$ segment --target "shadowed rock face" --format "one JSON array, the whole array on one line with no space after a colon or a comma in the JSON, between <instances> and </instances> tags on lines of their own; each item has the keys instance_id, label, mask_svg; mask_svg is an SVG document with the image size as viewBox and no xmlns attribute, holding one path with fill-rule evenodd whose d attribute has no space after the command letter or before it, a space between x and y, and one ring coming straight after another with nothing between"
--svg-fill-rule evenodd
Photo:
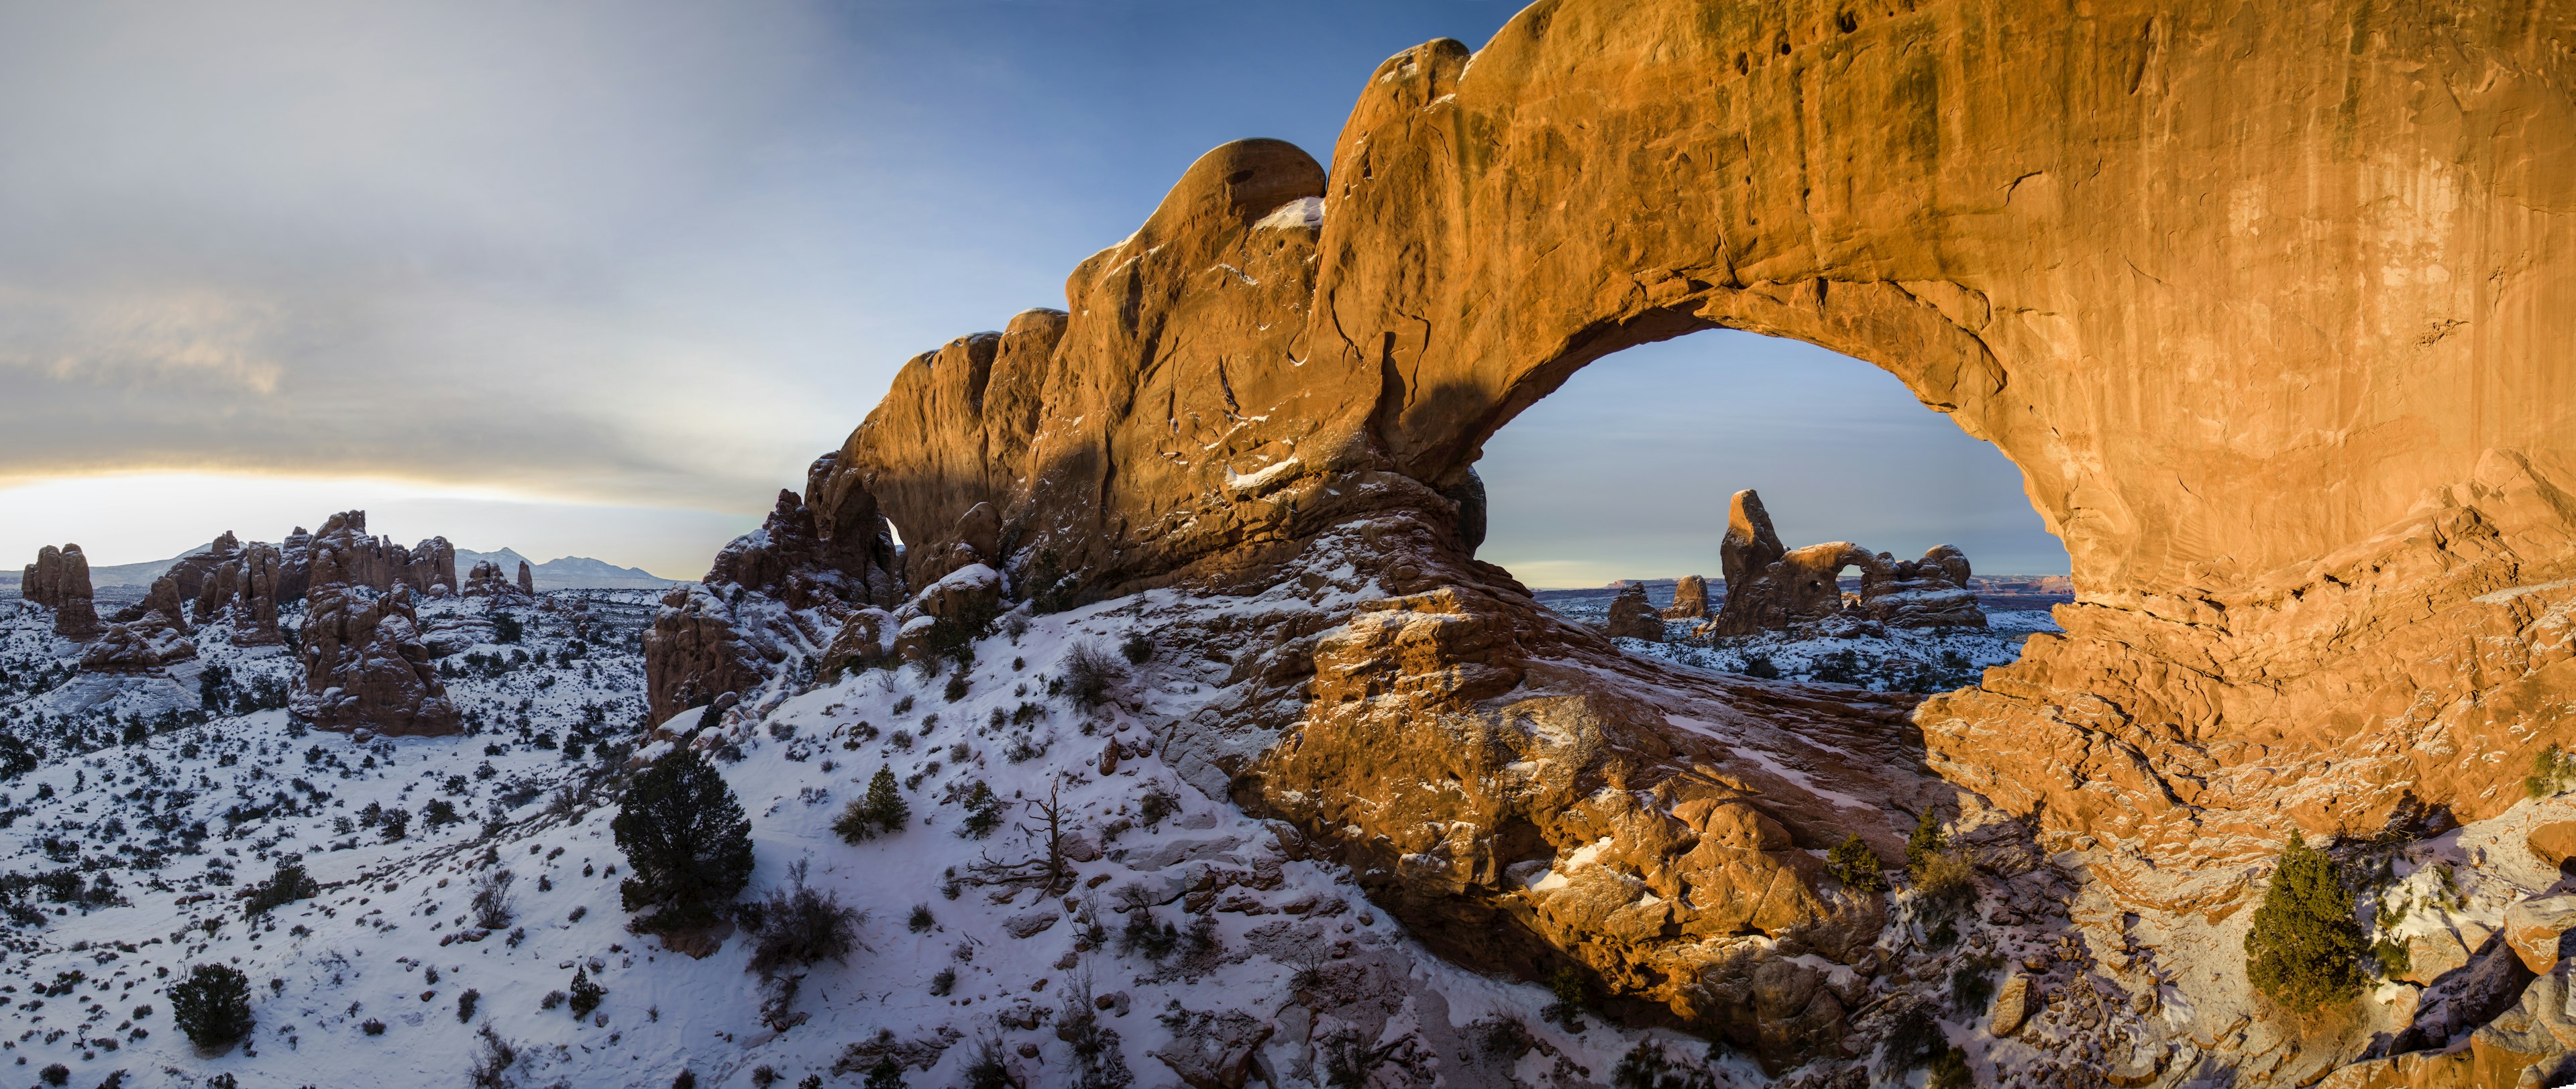
<instances>
[{"instance_id":1,"label":"shadowed rock face","mask_svg":"<svg viewBox=\"0 0 2576 1089\"><path fill-rule=\"evenodd\" d=\"M291 711L321 728L339 730L368 729L383 735L443 735L461 732L462 720L435 673L413 604L415 588L409 579L428 574L399 548L366 534L363 511L334 515L308 544L311 562L306 619L299 642L306 676L291 696ZM452 578L452 550L447 560Z\"/></svg>"},{"instance_id":2,"label":"shadowed rock face","mask_svg":"<svg viewBox=\"0 0 2576 1089\"><path fill-rule=\"evenodd\" d=\"M910 361L884 401L810 480L805 501L821 540L869 550L889 518L907 544L901 585L916 588L981 556L1033 591L1064 583L1088 601L1169 585L1216 595L1277 587L1329 536L1341 561L1402 603L1216 627L1263 697L1226 721L1174 727L1246 806L1281 814L1370 876L1374 894L1418 924L1468 928L1456 956L1526 971L1540 952L1762 1042L1804 1043L1816 988L1779 982L1782 961L1721 977L1777 984L1740 995L1673 936L1607 902L1551 914L1498 874L1597 842L1646 888L1657 863L1709 834L1649 787L1711 760L1571 743L1562 806L1620 786L1640 809L1536 820L1535 793L1502 790L1508 743L1441 771L1473 733L1680 739L1703 711L1642 708L1633 693L1664 684L1588 635L1546 627L1500 569L1475 563L1470 471L1485 439L1588 362L1627 346L1717 326L1797 338L1873 362L2022 467L2027 495L2069 549L2082 598L1985 686L1931 699L1913 717L1940 776L2040 821L2050 844L2101 847L2097 874L2137 904L2216 907L2243 894L2243 860L2269 854L2284 827L2374 832L2406 803L2475 816L2503 809L2541 746L2576 744L2576 649L2565 636L2576 593L2576 108L2555 42L2576 38L2576 8L2500 5L2429 18L2349 0L2236 13L2111 0L2078 8L1986 0L1913 9L1573 0L1529 7L1479 52L1438 40L1391 58L1367 79L1326 171L1278 141L1229 143L1194 163L1137 233L1074 269L1064 311L1038 310ZM1910 763L1843 780L1816 755L1815 780L1864 805L1854 813L1786 781L1749 802L1812 847L1845 826L1877 843L1933 790ZM1740 740L1804 718L1863 734L1860 710L1768 701L1754 683L1722 695ZM1786 557L1779 540L1750 529L1721 550L1728 578ZM1802 904L1832 892L1786 861ZM1453 792L1376 779L1388 767Z\"/></svg>"},{"instance_id":3,"label":"shadowed rock face","mask_svg":"<svg viewBox=\"0 0 2576 1089\"><path fill-rule=\"evenodd\" d=\"M68 638L85 640L97 636L102 630L96 611L88 564L84 552L75 544L68 544L58 549L53 546L41 547L37 561L22 570L21 597L55 611L55 634Z\"/></svg>"}]
</instances>

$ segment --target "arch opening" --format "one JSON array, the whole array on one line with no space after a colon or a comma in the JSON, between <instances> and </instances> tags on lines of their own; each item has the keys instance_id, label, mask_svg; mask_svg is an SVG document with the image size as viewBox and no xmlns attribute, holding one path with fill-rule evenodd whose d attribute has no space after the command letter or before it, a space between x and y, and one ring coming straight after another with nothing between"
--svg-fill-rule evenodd
<instances>
[{"instance_id":1,"label":"arch opening","mask_svg":"<svg viewBox=\"0 0 2576 1089\"><path fill-rule=\"evenodd\" d=\"M1503 566L1561 615L1610 630L1626 651L1677 665L1764 678L1854 684L1886 691L1932 692L1973 685L1983 668L2012 662L2031 633L2057 630L2048 608L2071 598L2066 551L2024 496L2022 474L2001 452L1925 406L1887 369L1806 342L1733 329L1704 329L1595 356L1569 371L1480 444L1474 465L1485 486L1487 530L1478 558ZM1762 619L1729 616L1728 601L1747 604L1722 555L1737 492L1748 488L1785 548L1754 592L1778 599ZM1952 587L1925 554L1952 549L1965 584ZM1643 586L1645 614L1633 603L1611 616L1624 587Z\"/></svg>"}]
</instances>

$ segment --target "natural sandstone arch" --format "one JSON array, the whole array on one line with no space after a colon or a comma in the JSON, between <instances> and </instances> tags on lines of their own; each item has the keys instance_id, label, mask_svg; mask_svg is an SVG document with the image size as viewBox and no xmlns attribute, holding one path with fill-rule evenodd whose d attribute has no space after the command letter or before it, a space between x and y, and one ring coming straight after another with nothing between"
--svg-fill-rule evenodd
<instances>
[{"instance_id":1,"label":"natural sandstone arch","mask_svg":"<svg viewBox=\"0 0 2576 1089\"><path fill-rule=\"evenodd\" d=\"M2218 862L2266 854L2285 818L2321 830L2369 830L2424 805L2476 816L2509 804L2528 752L2576 739L2576 666L2562 632L2576 581L2576 292L2576 8L2493 4L2395 10L2348 0L2302 5L1584 2L1534 4L1476 54L1445 40L1399 54L1370 77L1325 171L1288 144L1247 140L1200 159L1136 234L1073 271L1064 312L1036 311L917 359L808 488L823 534L872 542L880 508L913 546L903 574L914 589L970 558L1076 574L1091 599L1157 586L1262 588L1323 538L1364 542L1394 603L1324 634L1288 624L1253 662L1263 697L1225 725L1282 748L1222 764L1243 797L1312 822L1263 783L1377 789L1369 762L1288 750L1331 729L1435 763L1459 743L1402 736L1405 722L1460 722L1550 692L1549 654L1591 652L1528 617L1503 576L1457 550L1455 494L1483 439L1578 368L1619 348L1716 324L1801 339L1875 363L2022 467L2033 504L2068 546L2082 598L2019 664L1915 713L1939 772L2048 828L2130 897L2173 905L2223 903L2243 878ZM1476 844L1407 842L1400 828L1346 850L1395 875L1373 893L1435 918L1548 836L1501 809ZM1337 706L1408 694L1437 677L1438 715L1336 727ZM1831 809L1767 814L1791 841L1836 827ZM1806 714L1750 685L1728 693L1750 718ZM1579 717L1637 710L1596 691ZM1916 788L1892 778L1867 793L1901 800Z\"/></svg>"}]
</instances>

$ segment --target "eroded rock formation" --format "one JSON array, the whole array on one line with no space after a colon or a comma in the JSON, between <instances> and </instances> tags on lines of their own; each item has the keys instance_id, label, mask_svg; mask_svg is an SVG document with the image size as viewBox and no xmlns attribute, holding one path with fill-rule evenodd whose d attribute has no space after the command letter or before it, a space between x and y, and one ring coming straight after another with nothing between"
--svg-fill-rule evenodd
<instances>
[{"instance_id":1,"label":"eroded rock formation","mask_svg":"<svg viewBox=\"0 0 2576 1089\"><path fill-rule=\"evenodd\" d=\"M36 562L25 566L22 573L21 594L24 599L54 611L56 634L68 638L85 640L101 634L100 622L95 609L93 591L86 556L75 543L59 547L43 546Z\"/></svg>"},{"instance_id":2,"label":"eroded rock formation","mask_svg":"<svg viewBox=\"0 0 2576 1089\"><path fill-rule=\"evenodd\" d=\"M486 560L477 562L467 574L460 594L470 598L490 598L506 602L526 603L533 600L533 592L522 589L520 583L509 578L497 562Z\"/></svg>"},{"instance_id":3,"label":"eroded rock formation","mask_svg":"<svg viewBox=\"0 0 2576 1089\"><path fill-rule=\"evenodd\" d=\"M1764 870L1670 864L1706 839L1759 855L1778 837L1680 816L1684 802L1749 800L1809 848L1846 827L1881 845L1938 791L1910 770L1806 772L1859 810L1747 771L1787 723L1865 736L1865 710L1777 701L1753 681L1711 699L1736 726L1708 735L1709 710L1637 695L1671 683L1587 633L1549 626L1501 570L1477 563L1472 465L1491 433L1591 361L1631 345L1721 326L1801 339L1873 362L2016 462L2041 517L2067 544L2083 596L1984 686L1933 698L1914 717L1941 776L2036 824L2045 846L2083 860L2117 904L2232 913L2285 829L2376 834L2401 812L2497 813L2543 745L2575 747L2576 375L2576 98L2558 42L2576 39L2576 8L2486 4L2424 12L2341 0L2244 12L2144 3L1716 6L1673 0L1536 3L1476 53L1442 40L1394 56L1368 78L1325 170L1292 145L1244 140L1203 156L1135 233L1074 269L1064 311L1038 310L910 361L883 402L809 481L801 506L825 545L873 550L888 518L910 549L868 567L892 600L980 557L1028 596L1095 601L1153 588L1253 597L1345 570L1371 593L1210 626L1253 696L1219 721L1172 725L1179 759L1352 864L1380 901L1469 961L1512 972L1568 961L1738 1037L1802 1047L1821 985L1743 989L1790 959L1716 969L1724 950L1761 960L1743 936L1687 940L1645 900L1669 878L1703 904ZM666 648L654 678L657 713L709 681L749 621L714 573L665 614L707 626L700 659ZM1581 909L1532 908L1513 867L1566 865L1603 838L1619 887ZM1795 563L1777 609L1840 607L1830 573L1876 554L1829 546ZM1568 786L1552 795L1501 777L1533 738L1559 748ZM1728 581L1790 561L1776 536L1751 525L1724 550ZM1829 897L1782 857L1805 923L1827 926Z\"/></svg>"},{"instance_id":4,"label":"eroded rock formation","mask_svg":"<svg viewBox=\"0 0 2576 1089\"><path fill-rule=\"evenodd\" d=\"M322 729L369 730L381 735L442 735L461 731L461 719L434 671L413 604L415 589L401 574L423 570L403 555L400 563L388 563L388 556L402 551L366 534L363 511L332 516L309 544L311 563L306 619L299 642L306 675L289 699L292 712Z\"/></svg>"},{"instance_id":5,"label":"eroded rock formation","mask_svg":"<svg viewBox=\"0 0 2576 1089\"><path fill-rule=\"evenodd\" d=\"M1720 546L1727 581L1724 608L1707 629L1720 636L1738 636L1811 624L1841 617L1863 618L1896 628L1983 627L1987 622L1969 585L1971 567L1963 552L1951 545L1933 546L1920 561L1898 561L1886 553L1873 553L1851 542L1832 542L1784 550L1755 490L1737 492L1731 501L1729 529ZM1847 568L1859 570L1862 585L1855 595L1841 589L1840 572Z\"/></svg>"},{"instance_id":6,"label":"eroded rock formation","mask_svg":"<svg viewBox=\"0 0 2576 1089\"><path fill-rule=\"evenodd\" d=\"M895 549L884 520L857 482L844 482L838 521L822 526L805 498L783 489L763 527L726 545L702 581L672 589L644 640L650 713L656 722L725 694L739 693L762 681L792 657L819 662L853 615L866 607L896 604L903 597ZM950 542L946 558L976 560L975 539L997 548L971 524L961 539ZM920 559L917 569L945 576L944 560ZM835 460L829 455L815 464L811 479L821 482Z\"/></svg>"},{"instance_id":7,"label":"eroded rock formation","mask_svg":"<svg viewBox=\"0 0 2576 1089\"><path fill-rule=\"evenodd\" d=\"M1644 584L1631 581L1624 585L1609 607L1604 630L1609 636L1661 642L1666 638L1666 630L1660 615L1649 603Z\"/></svg>"},{"instance_id":8,"label":"eroded rock formation","mask_svg":"<svg viewBox=\"0 0 2576 1089\"><path fill-rule=\"evenodd\" d=\"M1677 580L1674 601L1660 612L1663 618L1673 620L1705 620L1709 615L1709 599L1706 581L1702 575L1684 575Z\"/></svg>"}]
</instances>

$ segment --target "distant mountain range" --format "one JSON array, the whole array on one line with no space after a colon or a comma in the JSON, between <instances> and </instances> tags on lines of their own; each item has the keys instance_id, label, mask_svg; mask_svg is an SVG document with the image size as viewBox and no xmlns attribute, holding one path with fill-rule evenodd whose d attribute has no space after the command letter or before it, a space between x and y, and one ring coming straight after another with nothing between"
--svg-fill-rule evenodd
<instances>
[{"instance_id":1,"label":"distant mountain range","mask_svg":"<svg viewBox=\"0 0 2576 1089\"><path fill-rule=\"evenodd\" d=\"M488 560L498 564L507 576L515 578L518 564L524 561L531 563L533 581L538 590L577 589L651 589L677 585L680 581L661 578L636 567L619 567L597 559L582 557L563 557L538 564L507 548L489 554L459 548L456 555L460 578L478 562Z\"/></svg>"},{"instance_id":2,"label":"distant mountain range","mask_svg":"<svg viewBox=\"0 0 2576 1089\"><path fill-rule=\"evenodd\" d=\"M540 563L531 562L533 582L539 591L566 589L656 589L680 584L677 580L664 579L638 568L617 566L588 557L564 557ZM189 552L163 560L91 568L92 585L97 588L120 587L146 588ZM515 578L518 564L527 558L508 548L489 553L458 549L456 554L459 579L479 561L489 560L499 565L508 577ZM0 587L14 589L22 577L18 566L0 567Z\"/></svg>"}]
</instances>

